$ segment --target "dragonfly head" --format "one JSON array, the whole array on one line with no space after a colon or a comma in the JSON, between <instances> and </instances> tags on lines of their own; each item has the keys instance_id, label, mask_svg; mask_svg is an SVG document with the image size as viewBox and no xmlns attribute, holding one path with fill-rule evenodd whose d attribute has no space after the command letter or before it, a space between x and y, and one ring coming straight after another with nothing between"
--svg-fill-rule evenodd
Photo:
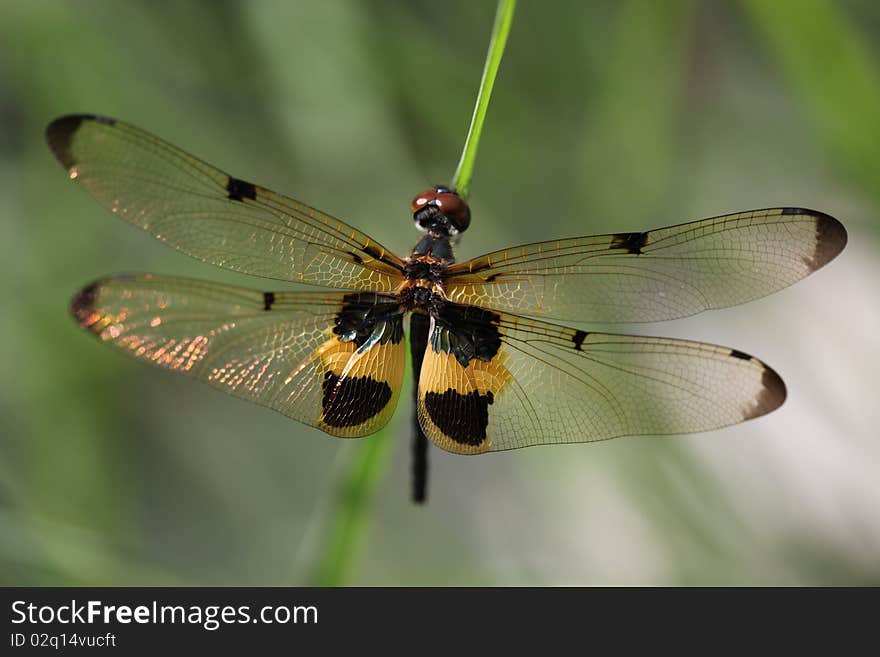
<instances>
[{"instance_id":1,"label":"dragonfly head","mask_svg":"<svg viewBox=\"0 0 880 657\"><path fill-rule=\"evenodd\" d=\"M450 188L436 184L433 188L419 194L413 199L411 207L413 214L413 219L418 229L453 236L465 231L468 227L470 222L470 210L465 200Z\"/></svg>"}]
</instances>

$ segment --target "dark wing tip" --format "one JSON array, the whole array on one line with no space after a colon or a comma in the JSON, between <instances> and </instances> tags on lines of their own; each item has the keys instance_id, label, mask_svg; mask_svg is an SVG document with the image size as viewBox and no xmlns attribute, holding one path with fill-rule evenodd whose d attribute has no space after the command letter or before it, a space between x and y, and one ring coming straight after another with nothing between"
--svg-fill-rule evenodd
<instances>
[{"instance_id":1,"label":"dark wing tip","mask_svg":"<svg viewBox=\"0 0 880 657\"><path fill-rule=\"evenodd\" d=\"M784 402L787 396L787 390L784 382L780 376L771 368L765 364L761 363L763 370L761 382L762 386L755 398L753 407L743 419L750 419L767 414L780 407Z\"/></svg>"},{"instance_id":2,"label":"dark wing tip","mask_svg":"<svg viewBox=\"0 0 880 657\"><path fill-rule=\"evenodd\" d=\"M787 207L782 210L782 215L793 215L812 216L816 222L816 245L815 250L811 257L805 259L807 264L811 271L817 270L839 255L847 243L847 231L841 222L832 216L823 212L805 208L795 207Z\"/></svg>"},{"instance_id":3,"label":"dark wing tip","mask_svg":"<svg viewBox=\"0 0 880 657\"><path fill-rule=\"evenodd\" d=\"M94 281L77 292L71 300L69 307L71 313L81 326L88 328L95 320L96 304L101 290L118 282L135 281L148 281L153 278L153 274L122 273L124 274L114 274Z\"/></svg>"},{"instance_id":4,"label":"dark wing tip","mask_svg":"<svg viewBox=\"0 0 880 657\"><path fill-rule=\"evenodd\" d=\"M70 307L71 313L79 324L84 328L88 328L93 323L89 320L93 317L97 294L101 281L96 281L78 291L71 300Z\"/></svg>"},{"instance_id":5,"label":"dark wing tip","mask_svg":"<svg viewBox=\"0 0 880 657\"><path fill-rule=\"evenodd\" d=\"M837 256L844 248L848 241L847 231L841 222L832 216L825 214L821 214L817 218L817 239L816 250L810 264L815 269L822 267Z\"/></svg>"},{"instance_id":6,"label":"dark wing tip","mask_svg":"<svg viewBox=\"0 0 880 657\"><path fill-rule=\"evenodd\" d=\"M116 121L112 118L91 114L72 114L57 118L48 125L45 132L46 140L55 157L65 168L69 169L78 163L70 148L73 137L84 121L91 121L108 125L114 125Z\"/></svg>"}]
</instances>

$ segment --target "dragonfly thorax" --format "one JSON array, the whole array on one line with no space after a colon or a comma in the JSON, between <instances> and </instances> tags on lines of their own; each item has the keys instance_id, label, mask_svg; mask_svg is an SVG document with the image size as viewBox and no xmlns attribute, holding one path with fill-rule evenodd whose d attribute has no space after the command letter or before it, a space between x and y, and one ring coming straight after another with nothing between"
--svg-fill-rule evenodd
<instances>
[{"instance_id":1,"label":"dragonfly thorax","mask_svg":"<svg viewBox=\"0 0 880 657\"><path fill-rule=\"evenodd\" d=\"M441 286L437 283L424 279L407 281L398 293L398 302L404 311L420 311L434 316L438 315L446 303L446 299Z\"/></svg>"},{"instance_id":2,"label":"dragonfly thorax","mask_svg":"<svg viewBox=\"0 0 880 657\"><path fill-rule=\"evenodd\" d=\"M411 258L420 258L427 257L439 263L451 264L454 263L454 255L449 236L444 234L431 231L424 235L412 250Z\"/></svg>"},{"instance_id":3,"label":"dragonfly thorax","mask_svg":"<svg viewBox=\"0 0 880 657\"><path fill-rule=\"evenodd\" d=\"M447 236L438 237L428 233L413 248L412 253L404 262L401 272L406 280L411 281L425 278L435 283L440 283L446 276L446 268L456 261L452 253L452 247Z\"/></svg>"}]
</instances>

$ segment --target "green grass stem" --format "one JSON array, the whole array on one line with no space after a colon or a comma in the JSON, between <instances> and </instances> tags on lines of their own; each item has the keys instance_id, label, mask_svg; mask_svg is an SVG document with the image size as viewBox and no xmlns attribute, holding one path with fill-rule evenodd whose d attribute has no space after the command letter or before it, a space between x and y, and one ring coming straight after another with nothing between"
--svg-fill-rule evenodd
<instances>
[{"instance_id":1,"label":"green grass stem","mask_svg":"<svg viewBox=\"0 0 880 657\"><path fill-rule=\"evenodd\" d=\"M495 81L505 48L513 18L516 0L499 0L493 29L473 114L460 159L451 184L461 197L466 199L469 195L472 176L482 130Z\"/></svg>"}]
</instances>

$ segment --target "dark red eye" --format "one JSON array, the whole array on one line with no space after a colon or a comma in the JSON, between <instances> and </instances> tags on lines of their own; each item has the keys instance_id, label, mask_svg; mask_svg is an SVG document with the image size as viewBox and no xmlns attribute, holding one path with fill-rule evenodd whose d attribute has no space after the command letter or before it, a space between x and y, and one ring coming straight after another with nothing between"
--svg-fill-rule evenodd
<instances>
[{"instance_id":1,"label":"dark red eye","mask_svg":"<svg viewBox=\"0 0 880 657\"><path fill-rule=\"evenodd\" d=\"M417 195L413 200L411 206L413 214L414 213L429 203L437 198L437 192L434 190L428 190Z\"/></svg>"},{"instance_id":2,"label":"dark red eye","mask_svg":"<svg viewBox=\"0 0 880 657\"><path fill-rule=\"evenodd\" d=\"M462 232L468 228L470 220L470 212L467 203L455 193L447 192L436 194L436 205L445 216L449 219L453 226L458 232Z\"/></svg>"}]
</instances>

